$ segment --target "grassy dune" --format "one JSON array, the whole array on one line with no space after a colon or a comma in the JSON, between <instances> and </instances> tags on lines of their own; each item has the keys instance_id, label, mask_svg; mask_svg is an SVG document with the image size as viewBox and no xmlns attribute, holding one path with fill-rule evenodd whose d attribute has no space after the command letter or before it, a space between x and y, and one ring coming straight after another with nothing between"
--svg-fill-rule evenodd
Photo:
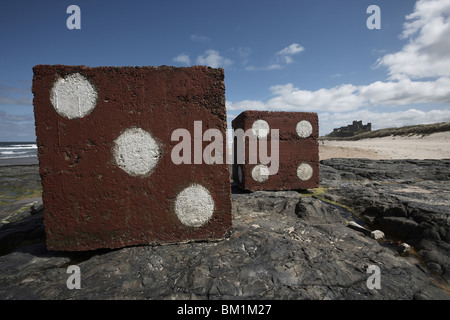
<instances>
[{"instance_id":1,"label":"grassy dune","mask_svg":"<svg viewBox=\"0 0 450 320\"><path fill-rule=\"evenodd\" d=\"M334 140L353 141L357 140L375 138L379 138L389 136L409 136L418 135L422 136L429 135L434 133L450 131L450 122L443 122L439 123L423 125L418 125L406 126L398 128L389 128L377 130L374 131L361 133L351 137L335 137L323 136L318 139L322 140Z\"/></svg>"}]
</instances>

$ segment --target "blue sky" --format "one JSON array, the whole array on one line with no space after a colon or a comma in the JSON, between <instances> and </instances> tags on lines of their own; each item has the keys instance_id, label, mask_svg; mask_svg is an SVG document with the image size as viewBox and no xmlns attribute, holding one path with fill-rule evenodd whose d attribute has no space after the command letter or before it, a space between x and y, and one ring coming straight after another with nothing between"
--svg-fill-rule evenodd
<instances>
[{"instance_id":1,"label":"blue sky","mask_svg":"<svg viewBox=\"0 0 450 320\"><path fill-rule=\"evenodd\" d=\"M420 123L430 123L450 120L450 0L237 0L93 1L27 1L17 0L2 4L0 15L0 141L35 141L31 86L33 66L39 64L57 64L99 66L154 66L163 65L186 66L199 64L225 68L227 111L229 122L243 110L313 111L319 114L320 134L327 134L335 127L347 125L354 119L372 123L374 129ZM66 8L73 3L81 8L81 30L68 30ZM367 29L366 22L371 15L365 12L370 5L378 5L381 11L381 29Z\"/></svg>"}]
</instances>

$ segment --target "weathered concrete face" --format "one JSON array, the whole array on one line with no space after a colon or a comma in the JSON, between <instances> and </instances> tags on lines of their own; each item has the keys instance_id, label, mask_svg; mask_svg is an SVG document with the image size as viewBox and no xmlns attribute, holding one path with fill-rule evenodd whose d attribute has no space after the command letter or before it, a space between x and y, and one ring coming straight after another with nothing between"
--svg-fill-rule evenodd
<instances>
[{"instance_id":1,"label":"weathered concrete face","mask_svg":"<svg viewBox=\"0 0 450 320\"><path fill-rule=\"evenodd\" d=\"M88 250L100 248L116 248L131 245L168 243L195 240L222 239L231 228L231 209L229 168L227 164L173 164L170 151L181 141L170 141L173 130L184 128L194 137L194 121L202 121L202 129L218 128L225 138L226 122L224 75L223 70L204 67L179 68L167 67L108 67L90 68L82 66L41 65L34 67L33 90L37 140L45 210L44 219L48 250ZM211 142L201 141L203 149Z\"/></svg>"},{"instance_id":2,"label":"weathered concrete face","mask_svg":"<svg viewBox=\"0 0 450 320\"><path fill-rule=\"evenodd\" d=\"M233 163L233 179L243 189L254 191L259 190L286 190L316 188L319 184L319 154L317 137L319 133L317 113L300 112L244 111L231 122L235 136L233 143L234 156ZM261 155L266 155L273 159L277 157L279 162L278 171L274 174L270 169L273 163L266 164L262 163ZM277 150L270 141L275 138L273 129L277 129L279 133L279 143ZM239 128L246 133L243 138L235 133ZM261 142L267 146L267 151L261 149ZM243 160L239 161L239 157L244 153ZM256 163L252 158L257 153ZM239 144L245 146L241 150ZM252 144L257 147L252 149Z\"/></svg>"}]
</instances>

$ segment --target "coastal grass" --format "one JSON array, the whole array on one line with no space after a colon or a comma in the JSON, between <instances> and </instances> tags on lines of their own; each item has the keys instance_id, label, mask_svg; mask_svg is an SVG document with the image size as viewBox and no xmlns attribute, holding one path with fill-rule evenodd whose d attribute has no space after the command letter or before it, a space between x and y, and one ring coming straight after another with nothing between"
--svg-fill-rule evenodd
<instances>
[{"instance_id":1,"label":"coastal grass","mask_svg":"<svg viewBox=\"0 0 450 320\"><path fill-rule=\"evenodd\" d=\"M2 187L4 188L0 188L0 205L6 205L22 200L30 198L37 198L42 196L42 189L40 188L35 189L33 188L15 188L7 187L9 188Z\"/></svg>"},{"instance_id":2,"label":"coastal grass","mask_svg":"<svg viewBox=\"0 0 450 320\"><path fill-rule=\"evenodd\" d=\"M318 188L310 189L311 191L307 190L303 190L300 192L302 196L315 198L332 205L337 206L351 213L352 214L356 215L355 211L349 207L331 200L323 196L328 190L333 188L321 187L319 186Z\"/></svg>"},{"instance_id":3,"label":"coastal grass","mask_svg":"<svg viewBox=\"0 0 450 320\"><path fill-rule=\"evenodd\" d=\"M318 188L311 189L305 190L301 190L300 193L303 197L308 197L317 199L323 202L336 208L340 211L342 216L346 219L346 223L350 222L347 219L355 220L358 222L364 221L353 209L348 206L330 199L325 196L324 195L332 188L319 186Z\"/></svg>"}]
</instances>

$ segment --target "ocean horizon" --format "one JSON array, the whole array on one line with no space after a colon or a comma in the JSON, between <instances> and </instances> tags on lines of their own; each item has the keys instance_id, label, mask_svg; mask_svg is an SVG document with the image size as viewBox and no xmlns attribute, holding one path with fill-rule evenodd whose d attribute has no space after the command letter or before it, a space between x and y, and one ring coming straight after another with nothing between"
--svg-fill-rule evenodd
<instances>
[{"instance_id":1,"label":"ocean horizon","mask_svg":"<svg viewBox=\"0 0 450 320\"><path fill-rule=\"evenodd\" d=\"M13 165L34 164L38 164L37 151L37 145L35 141L18 141L16 142L0 142L0 165Z\"/></svg>"}]
</instances>

